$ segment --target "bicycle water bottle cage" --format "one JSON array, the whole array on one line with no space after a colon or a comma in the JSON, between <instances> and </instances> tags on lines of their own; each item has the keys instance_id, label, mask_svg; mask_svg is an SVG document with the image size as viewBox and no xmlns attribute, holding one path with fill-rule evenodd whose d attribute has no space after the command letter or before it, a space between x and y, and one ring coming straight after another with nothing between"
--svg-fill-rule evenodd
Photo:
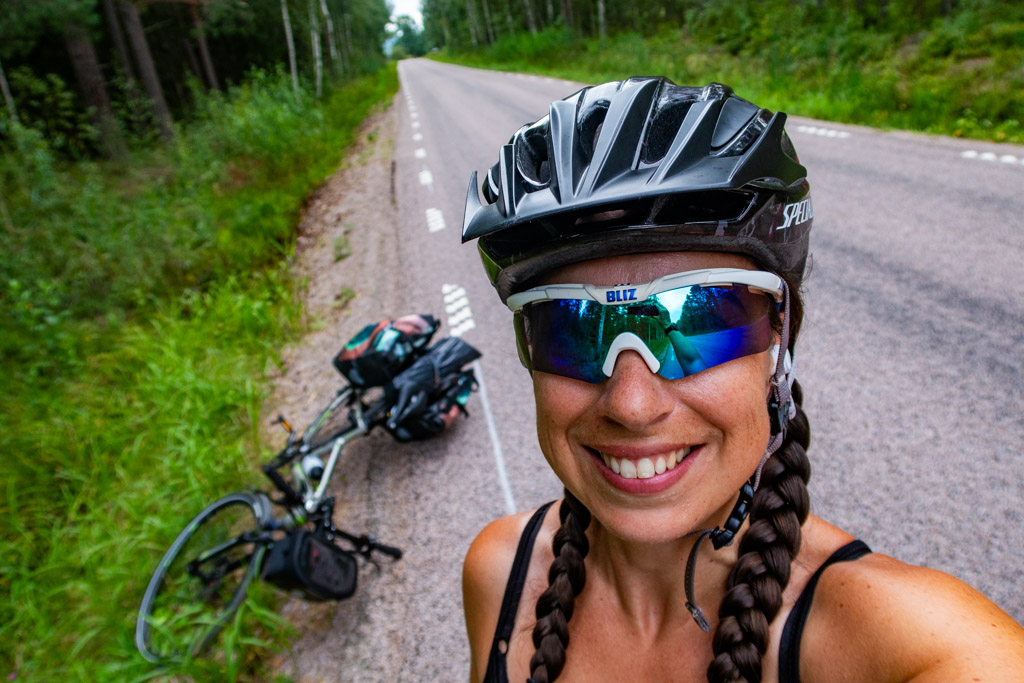
<instances>
[{"instance_id":1,"label":"bicycle water bottle cage","mask_svg":"<svg viewBox=\"0 0 1024 683\"><path fill-rule=\"evenodd\" d=\"M311 600L341 600L349 597L354 593L357 581L358 565L352 553L336 546L304 528L292 532L282 539L273 543L264 562L263 579L285 590L300 590Z\"/></svg>"}]
</instances>

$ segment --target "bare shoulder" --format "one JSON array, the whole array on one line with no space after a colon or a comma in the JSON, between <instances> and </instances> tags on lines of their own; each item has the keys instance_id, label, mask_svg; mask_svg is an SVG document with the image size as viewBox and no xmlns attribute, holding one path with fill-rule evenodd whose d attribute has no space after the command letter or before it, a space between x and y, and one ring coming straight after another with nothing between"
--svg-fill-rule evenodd
<instances>
[{"instance_id":1,"label":"bare shoulder","mask_svg":"<svg viewBox=\"0 0 1024 683\"><path fill-rule=\"evenodd\" d=\"M982 594L956 578L939 571L907 564L884 555L872 554L852 562L835 563L822 574L801 643L800 667L803 680L826 681L834 680L969 681L1024 681L1024 629Z\"/></svg>"},{"instance_id":2,"label":"bare shoulder","mask_svg":"<svg viewBox=\"0 0 1024 683\"><path fill-rule=\"evenodd\" d=\"M521 535L534 511L526 511L497 519L486 526L477 536L471 545L464 561L462 579L464 611L472 658L471 680L478 681L483 679L492 638L497 625L502 600Z\"/></svg>"}]
</instances>

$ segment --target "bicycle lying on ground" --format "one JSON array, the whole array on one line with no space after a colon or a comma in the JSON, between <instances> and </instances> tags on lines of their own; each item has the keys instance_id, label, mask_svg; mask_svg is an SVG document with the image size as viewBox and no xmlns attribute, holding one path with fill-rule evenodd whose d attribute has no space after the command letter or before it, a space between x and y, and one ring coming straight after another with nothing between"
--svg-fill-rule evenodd
<instances>
[{"instance_id":1,"label":"bicycle lying on ground","mask_svg":"<svg viewBox=\"0 0 1024 683\"><path fill-rule=\"evenodd\" d=\"M287 445L262 469L276 489L277 498L258 490L236 492L211 503L186 526L163 556L144 593L136 625L136 647L149 662L164 663L199 655L209 646L246 597L249 584L256 577L287 590L299 590L310 600L343 600L355 592L358 569L356 554L371 562L375 552L400 560L402 550L379 542L374 535L355 535L337 527L333 521L334 497L328 494L329 485L344 446L380 426L401 442L422 439L444 431L464 409L476 382L472 369L463 368L481 355L463 340L450 337L426 348L438 322L430 316L408 316L368 326L348 344L333 362L348 380L300 437L282 416L276 420L288 433ZM280 472L290 466L290 480ZM275 517L273 507L283 508L283 513Z\"/></svg>"}]
</instances>

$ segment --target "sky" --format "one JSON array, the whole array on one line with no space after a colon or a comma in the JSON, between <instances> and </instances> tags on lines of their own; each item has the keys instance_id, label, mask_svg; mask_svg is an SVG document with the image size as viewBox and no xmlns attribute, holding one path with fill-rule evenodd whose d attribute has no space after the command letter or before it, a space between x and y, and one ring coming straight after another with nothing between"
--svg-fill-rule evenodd
<instances>
[{"instance_id":1,"label":"sky","mask_svg":"<svg viewBox=\"0 0 1024 683\"><path fill-rule=\"evenodd\" d=\"M405 14L414 18L420 27L423 25L420 0L389 0L393 8L392 17L396 17Z\"/></svg>"}]
</instances>

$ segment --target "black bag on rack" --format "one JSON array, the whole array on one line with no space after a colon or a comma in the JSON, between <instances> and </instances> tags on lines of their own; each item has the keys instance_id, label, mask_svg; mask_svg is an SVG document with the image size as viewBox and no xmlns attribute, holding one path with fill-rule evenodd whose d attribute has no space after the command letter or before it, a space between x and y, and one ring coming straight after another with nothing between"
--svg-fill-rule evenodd
<instances>
[{"instance_id":1,"label":"black bag on rack","mask_svg":"<svg viewBox=\"0 0 1024 683\"><path fill-rule=\"evenodd\" d=\"M460 412L466 414L465 405L472 390L478 385L472 370L462 368L481 356L480 352L466 342L456 337L448 337L437 343L411 366L395 377L388 391L393 391L394 400L385 427L399 442L427 438L446 430L454 421Z\"/></svg>"},{"instance_id":2,"label":"black bag on rack","mask_svg":"<svg viewBox=\"0 0 1024 683\"><path fill-rule=\"evenodd\" d=\"M438 326L438 321L431 315L410 315L392 320L387 320L366 326L342 348L333 360L334 367L354 386L361 388L381 386L389 382L400 372L414 362L425 350Z\"/></svg>"},{"instance_id":3,"label":"black bag on rack","mask_svg":"<svg viewBox=\"0 0 1024 683\"><path fill-rule=\"evenodd\" d=\"M285 590L300 590L308 597L315 600L339 600L350 597L354 593L357 581L358 565L353 553L343 549L305 529L297 529L272 544L263 565L263 579Z\"/></svg>"}]
</instances>

